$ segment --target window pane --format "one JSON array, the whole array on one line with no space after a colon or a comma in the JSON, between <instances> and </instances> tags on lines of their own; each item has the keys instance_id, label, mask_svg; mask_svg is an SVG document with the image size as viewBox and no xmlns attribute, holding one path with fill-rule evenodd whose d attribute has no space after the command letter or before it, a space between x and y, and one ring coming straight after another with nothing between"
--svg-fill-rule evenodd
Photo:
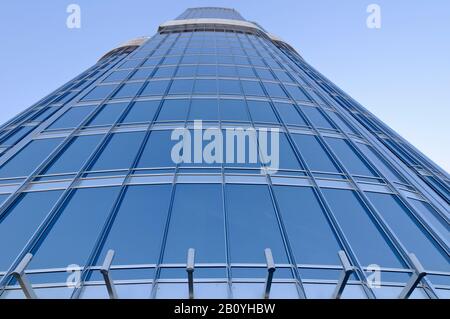
<instances>
[{"instance_id":1,"label":"window pane","mask_svg":"<svg viewBox=\"0 0 450 319\"><path fill-rule=\"evenodd\" d=\"M197 76L216 76L217 72L216 68L218 68L214 65L199 65L197 69Z\"/></svg>"},{"instance_id":2,"label":"window pane","mask_svg":"<svg viewBox=\"0 0 450 319\"><path fill-rule=\"evenodd\" d=\"M289 169L296 170L303 169L298 161L296 156L288 140L285 135L285 134L280 133L279 136L279 163L280 169Z\"/></svg>"},{"instance_id":3,"label":"window pane","mask_svg":"<svg viewBox=\"0 0 450 319\"><path fill-rule=\"evenodd\" d=\"M0 177L14 177L12 176L22 177L27 176L34 171L43 160L48 157L51 153L62 140L60 137L55 139L46 139L36 140L32 141L28 144L13 157L3 165L0 169Z\"/></svg>"},{"instance_id":4,"label":"window pane","mask_svg":"<svg viewBox=\"0 0 450 319\"><path fill-rule=\"evenodd\" d=\"M151 122L154 117L160 102L159 100L155 101L141 101L134 103L126 116L121 123L136 123Z\"/></svg>"},{"instance_id":5,"label":"window pane","mask_svg":"<svg viewBox=\"0 0 450 319\"><path fill-rule=\"evenodd\" d=\"M237 75L237 74L236 70L234 66L218 66L217 72L218 70L218 76L221 77L236 77Z\"/></svg>"},{"instance_id":6,"label":"window pane","mask_svg":"<svg viewBox=\"0 0 450 319\"><path fill-rule=\"evenodd\" d=\"M208 99L204 100L193 99L191 102L191 107L189 113L189 120L193 121L194 120L211 120L218 121L218 109L217 100L212 100Z\"/></svg>"},{"instance_id":7,"label":"window pane","mask_svg":"<svg viewBox=\"0 0 450 319\"><path fill-rule=\"evenodd\" d=\"M120 98L135 97L138 92L143 85L144 83L142 82L138 82L140 83L127 83L122 86L116 94L115 92L114 98Z\"/></svg>"},{"instance_id":8,"label":"window pane","mask_svg":"<svg viewBox=\"0 0 450 319\"><path fill-rule=\"evenodd\" d=\"M209 94L216 95L217 93L217 80L213 79L209 79L211 80L196 80L195 83L194 89L194 93L199 94Z\"/></svg>"},{"instance_id":9,"label":"window pane","mask_svg":"<svg viewBox=\"0 0 450 319\"><path fill-rule=\"evenodd\" d=\"M191 94L193 88L194 80L184 79L182 80L174 80L169 90L168 94L172 95L173 94Z\"/></svg>"},{"instance_id":10,"label":"window pane","mask_svg":"<svg viewBox=\"0 0 450 319\"><path fill-rule=\"evenodd\" d=\"M171 131L153 131L150 135L141 157L137 166L138 168L167 167L174 167L175 165L171 157L172 147L178 142L171 140Z\"/></svg>"},{"instance_id":11,"label":"window pane","mask_svg":"<svg viewBox=\"0 0 450 319\"><path fill-rule=\"evenodd\" d=\"M92 170L126 169L130 167L136 156L145 134L144 132L131 132L129 133L122 133L114 134L104 149L91 169Z\"/></svg>"},{"instance_id":12,"label":"window pane","mask_svg":"<svg viewBox=\"0 0 450 319\"><path fill-rule=\"evenodd\" d=\"M114 264L120 265L158 263L159 256L165 227L172 185L149 185L145 186L129 186L115 218L114 223L110 231L97 264L101 264L108 250L113 249L116 253L114 260Z\"/></svg>"},{"instance_id":13,"label":"window pane","mask_svg":"<svg viewBox=\"0 0 450 319\"><path fill-rule=\"evenodd\" d=\"M411 199L410 202L413 206L419 213L425 221L432 225L436 232L440 234L442 239L448 243L450 240L449 236L450 232L450 225L444 221L432 207L431 205L425 202L419 201L420 200Z\"/></svg>"},{"instance_id":14,"label":"window pane","mask_svg":"<svg viewBox=\"0 0 450 319\"><path fill-rule=\"evenodd\" d=\"M205 263L214 263L225 262L225 248L222 193L220 184L178 184L176 189L167 238L164 257L164 263L185 263L188 249L193 247L196 251L196 262Z\"/></svg>"},{"instance_id":15,"label":"window pane","mask_svg":"<svg viewBox=\"0 0 450 319\"><path fill-rule=\"evenodd\" d=\"M322 191L345 235L360 262L365 266L372 264L376 264L382 267L403 267L403 265L393 251L391 246L384 234L383 235L375 224L371 217L353 191L334 189L323 189Z\"/></svg>"},{"instance_id":16,"label":"window pane","mask_svg":"<svg viewBox=\"0 0 450 319\"><path fill-rule=\"evenodd\" d=\"M78 127L81 123L94 108L94 106L84 106L80 107L75 107L71 108L67 111L61 116L51 125L50 125L48 129L54 129L73 128Z\"/></svg>"},{"instance_id":17,"label":"window pane","mask_svg":"<svg viewBox=\"0 0 450 319\"><path fill-rule=\"evenodd\" d=\"M115 123L128 105L128 103L115 103L113 104L107 104L102 107L102 108L89 123L88 126L105 125L111 125Z\"/></svg>"},{"instance_id":18,"label":"window pane","mask_svg":"<svg viewBox=\"0 0 450 319\"><path fill-rule=\"evenodd\" d=\"M270 97L274 97L287 98L286 94L285 93L279 84L275 83L272 83L264 82L264 85Z\"/></svg>"},{"instance_id":19,"label":"window pane","mask_svg":"<svg viewBox=\"0 0 450 319\"><path fill-rule=\"evenodd\" d=\"M45 172L45 174L56 174L63 173L78 172L81 167L88 159L90 155L103 137L103 135L92 135L88 136L81 136L76 138L63 152L63 153L56 158Z\"/></svg>"},{"instance_id":20,"label":"window pane","mask_svg":"<svg viewBox=\"0 0 450 319\"><path fill-rule=\"evenodd\" d=\"M141 96L160 95L158 96L164 95L168 86L170 81L150 81L145 88L141 94Z\"/></svg>"},{"instance_id":21,"label":"window pane","mask_svg":"<svg viewBox=\"0 0 450 319\"><path fill-rule=\"evenodd\" d=\"M34 126L24 126L19 129L14 133L0 143L2 145L13 145L19 141L35 128Z\"/></svg>"},{"instance_id":22,"label":"window pane","mask_svg":"<svg viewBox=\"0 0 450 319\"><path fill-rule=\"evenodd\" d=\"M285 250L272 202L267 186L261 185L237 185L230 184L226 186L226 209L228 217L231 262L236 263L265 263L264 253L264 249L271 248L276 263L286 263L287 259Z\"/></svg>"},{"instance_id":23,"label":"window pane","mask_svg":"<svg viewBox=\"0 0 450 319\"><path fill-rule=\"evenodd\" d=\"M245 77L243 78L249 77L254 78L255 76L255 75L252 68L244 67L238 67L238 72L240 77Z\"/></svg>"},{"instance_id":24,"label":"window pane","mask_svg":"<svg viewBox=\"0 0 450 319\"><path fill-rule=\"evenodd\" d=\"M103 81L105 82L119 82L125 79L131 72L130 70L126 70L124 71L118 71L114 72Z\"/></svg>"},{"instance_id":25,"label":"window pane","mask_svg":"<svg viewBox=\"0 0 450 319\"><path fill-rule=\"evenodd\" d=\"M144 69L139 69L139 70L135 72L131 78L131 80L146 80L150 76L154 69L152 68L142 68Z\"/></svg>"},{"instance_id":26,"label":"window pane","mask_svg":"<svg viewBox=\"0 0 450 319\"><path fill-rule=\"evenodd\" d=\"M261 122L278 123L278 121L274 112L272 109L271 105L267 102L263 101L248 101L248 105L252 119L255 122Z\"/></svg>"},{"instance_id":27,"label":"window pane","mask_svg":"<svg viewBox=\"0 0 450 319\"><path fill-rule=\"evenodd\" d=\"M362 149L363 153L372 163L374 165L386 176L388 180L392 181L405 182L403 178L391 168L389 164L388 164L381 158L377 155L371 147L365 144L359 143L358 142L358 146Z\"/></svg>"},{"instance_id":28,"label":"window pane","mask_svg":"<svg viewBox=\"0 0 450 319\"><path fill-rule=\"evenodd\" d=\"M329 155L325 150L319 143L316 137L311 135L292 134L292 137L301 155L308 165L310 170L314 171L335 172L339 172L336 166Z\"/></svg>"},{"instance_id":29,"label":"window pane","mask_svg":"<svg viewBox=\"0 0 450 319\"><path fill-rule=\"evenodd\" d=\"M310 99L309 99L301 88L297 86L286 85L285 87L294 100L306 101L310 101Z\"/></svg>"},{"instance_id":30,"label":"window pane","mask_svg":"<svg viewBox=\"0 0 450 319\"><path fill-rule=\"evenodd\" d=\"M314 193L311 188L303 187L296 187L276 186L274 188L277 202L281 212L282 218L288 234L290 243L297 263L306 264L320 264L339 265L338 252L341 249L328 221Z\"/></svg>"},{"instance_id":31,"label":"window pane","mask_svg":"<svg viewBox=\"0 0 450 319\"><path fill-rule=\"evenodd\" d=\"M48 213L49 213L51 208L62 193L61 191L49 191L47 192L33 192L22 194L7 211L0 220L0 271L6 271L15 258L24 247L27 242Z\"/></svg>"},{"instance_id":32,"label":"window pane","mask_svg":"<svg viewBox=\"0 0 450 319\"><path fill-rule=\"evenodd\" d=\"M219 80L219 94L232 94L239 95L243 94L241 92L240 84L238 80L221 80L223 79Z\"/></svg>"},{"instance_id":33,"label":"window pane","mask_svg":"<svg viewBox=\"0 0 450 319\"><path fill-rule=\"evenodd\" d=\"M105 85L101 86L97 86L86 95L84 96L82 100L102 100L104 99L114 91L117 87L117 85Z\"/></svg>"},{"instance_id":34,"label":"window pane","mask_svg":"<svg viewBox=\"0 0 450 319\"><path fill-rule=\"evenodd\" d=\"M157 121L186 121L187 113L190 101L188 100L165 100L163 104L160 112L157 118Z\"/></svg>"},{"instance_id":35,"label":"window pane","mask_svg":"<svg viewBox=\"0 0 450 319\"><path fill-rule=\"evenodd\" d=\"M118 187L104 187L102 188L89 188L76 190L74 194L67 204L62 208L62 212L40 245L30 265L30 268L49 268L66 267L72 264L76 264L83 266L86 262L103 227L107 217L111 210L120 188Z\"/></svg>"},{"instance_id":36,"label":"window pane","mask_svg":"<svg viewBox=\"0 0 450 319\"><path fill-rule=\"evenodd\" d=\"M376 193L367 193L369 198L402 243L409 252L415 254L426 269L430 270L445 271L449 271L449 257L437 245L429 236L425 231L410 214L411 214L395 195Z\"/></svg>"},{"instance_id":37,"label":"window pane","mask_svg":"<svg viewBox=\"0 0 450 319\"><path fill-rule=\"evenodd\" d=\"M265 94L262 89L260 83L256 81L241 81L243 88L244 94L250 96L265 96Z\"/></svg>"},{"instance_id":38,"label":"window pane","mask_svg":"<svg viewBox=\"0 0 450 319\"><path fill-rule=\"evenodd\" d=\"M338 158L344 165L351 174L359 175L372 176L376 176L369 167L355 152L350 146L347 141L340 139L334 138L330 138L326 137L325 139L335 153Z\"/></svg>"},{"instance_id":39,"label":"window pane","mask_svg":"<svg viewBox=\"0 0 450 319\"><path fill-rule=\"evenodd\" d=\"M307 125L303 118L296 109L294 105L290 104L282 103L274 103L276 108L285 124L290 125L294 125L305 126Z\"/></svg>"},{"instance_id":40,"label":"window pane","mask_svg":"<svg viewBox=\"0 0 450 319\"><path fill-rule=\"evenodd\" d=\"M334 129L334 128L331 124L324 116L320 111L319 109L315 107L301 106L302 111L304 112L314 126L318 128Z\"/></svg>"},{"instance_id":41,"label":"window pane","mask_svg":"<svg viewBox=\"0 0 450 319\"><path fill-rule=\"evenodd\" d=\"M232 100L220 99L219 102L220 116L221 120L236 121L249 121L248 113L245 101L243 100Z\"/></svg>"}]
</instances>

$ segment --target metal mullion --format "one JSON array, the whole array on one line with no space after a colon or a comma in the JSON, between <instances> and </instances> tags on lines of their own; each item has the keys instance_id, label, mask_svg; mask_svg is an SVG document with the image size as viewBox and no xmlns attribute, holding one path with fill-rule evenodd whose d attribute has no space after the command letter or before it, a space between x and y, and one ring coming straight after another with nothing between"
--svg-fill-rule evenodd
<instances>
[{"instance_id":1,"label":"metal mullion","mask_svg":"<svg viewBox=\"0 0 450 319\"><path fill-rule=\"evenodd\" d=\"M157 261L154 275L152 288L150 292L150 298L155 299L157 292L157 287L159 283L161 271L161 265L163 265L163 260L166 247L167 238L170 226L171 216L172 214L177 184L177 179L179 167L179 163L175 165L174 173L174 177L172 183L172 188L170 197L169 206L167 212L166 220L162 237L159 256ZM179 62L171 81L172 83L167 87L166 96L169 91L172 84L176 73L180 65ZM184 128L188 127L187 126L187 122L190 106L192 99L192 91L188 111L185 119ZM172 48L176 44L177 40L179 40L181 33L178 33L178 36L172 44ZM185 54L188 45L183 49L183 54L181 55L180 62L182 58ZM193 34L193 32L191 32L188 43L190 42ZM155 115L155 121L159 114L160 110ZM194 89L195 83L192 89Z\"/></svg>"}]
</instances>

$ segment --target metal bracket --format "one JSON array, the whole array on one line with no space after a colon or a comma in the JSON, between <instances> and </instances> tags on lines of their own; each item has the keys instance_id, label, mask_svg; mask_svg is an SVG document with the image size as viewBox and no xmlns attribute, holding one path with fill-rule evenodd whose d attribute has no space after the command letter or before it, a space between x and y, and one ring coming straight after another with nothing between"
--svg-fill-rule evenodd
<instances>
[{"instance_id":1,"label":"metal bracket","mask_svg":"<svg viewBox=\"0 0 450 319\"><path fill-rule=\"evenodd\" d=\"M38 299L38 298L31 285L25 273L25 270L28 265L33 257L34 256L30 253L29 253L25 255L25 256L18 265L12 273L12 274L18 282L25 295L27 299Z\"/></svg>"},{"instance_id":2,"label":"metal bracket","mask_svg":"<svg viewBox=\"0 0 450 319\"><path fill-rule=\"evenodd\" d=\"M334 300L335 299L340 299L343 292L350 277L355 270L355 269L351 264L345 252L341 250L341 251L338 252L339 257L343 267L343 271L340 277L336 287L332 296Z\"/></svg>"},{"instance_id":3,"label":"metal bracket","mask_svg":"<svg viewBox=\"0 0 450 319\"><path fill-rule=\"evenodd\" d=\"M114 256L115 252L114 250L108 250L102 266L101 265L100 271L103 276L107 289L110 299L118 299L118 297L112 278L111 280L110 271L109 273L110 269Z\"/></svg>"},{"instance_id":4,"label":"metal bracket","mask_svg":"<svg viewBox=\"0 0 450 319\"><path fill-rule=\"evenodd\" d=\"M411 261L414 268L414 272L411 277L409 281L400 294L398 298L401 299L407 299L413 292L422 279L422 278L426 276L427 274L425 270L422 265L417 258L414 253L410 253L409 256Z\"/></svg>"},{"instance_id":5,"label":"metal bracket","mask_svg":"<svg viewBox=\"0 0 450 319\"><path fill-rule=\"evenodd\" d=\"M186 269L188 276L188 280L189 298L192 299L194 298L194 286L193 275L195 268L195 249L191 248L188 249L187 262Z\"/></svg>"},{"instance_id":6,"label":"metal bracket","mask_svg":"<svg viewBox=\"0 0 450 319\"><path fill-rule=\"evenodd\" d=\"M264 299L268 299L269 298L273 277L273 273L274 273L276 269L272 253L270 248L266 248L264 252L265 252L265 255L267 267L267 271L268 271L266 280L265 285Z\"/></svg>"}]
</instances>

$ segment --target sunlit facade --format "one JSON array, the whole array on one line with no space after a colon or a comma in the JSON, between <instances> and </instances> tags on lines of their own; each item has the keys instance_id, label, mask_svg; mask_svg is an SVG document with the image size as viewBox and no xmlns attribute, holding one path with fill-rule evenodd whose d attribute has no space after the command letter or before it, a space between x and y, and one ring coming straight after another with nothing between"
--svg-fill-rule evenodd
<instances>
[{"instance_id":1,"label":"sunlit facade","mask_svg":"<svg viewBox=\"0 0 450 319\"><path fill-rule=\"evenodd\" d=\"M115 251L108 273L118 298L188 298L190 290L187 270L189 248L195 249L192 298L264 298L267 287L268 265L264 249L270 248L276 269L266 298L335 298L340 284L342 298L398 298L407 289L409 298L450 298L449 233L450 176L308 64L292 47L257 24L246 20L236 10L221 8L196 8L187 10L176 19L162 24L154 36L132 41L109 52L88 70L0 127L0 298L24 298L28 287L39 298L109 298L107 281L100 271L109 250ZM202 120L204 128L279 128L279 169L273 173L259 160L255 163L174 163L171 156L173 130L179 128L193 129L195 120ZM27 256L32 258L18 274L18 267ZM343 265L339 252L346 256L349 265ZM348 281L341 282L344 270L348 270ZM24 278L30 283L27 288L19 280Z\"/></svg>"}]
</instances>

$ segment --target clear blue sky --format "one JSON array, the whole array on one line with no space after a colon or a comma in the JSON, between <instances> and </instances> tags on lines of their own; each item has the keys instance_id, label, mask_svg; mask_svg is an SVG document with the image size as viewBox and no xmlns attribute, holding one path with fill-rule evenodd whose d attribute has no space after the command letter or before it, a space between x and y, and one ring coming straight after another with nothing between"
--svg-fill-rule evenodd
<instances>
[{"instance_id":1,"label":"clear blue sky","mask_svg":"<svg viewBox=\"0 0 450 319\"><path fill-rule=\"evenodd\" d=\"M421 1L417 0L279 0L275 1L251 0L204 1L178 0L48 0L32 1L17 0L2 2L0 13L0 123L4 122L96 62L101 55L117 44L137 36L154 34L159 23L175 18L187 7L204 6L222 6L235 8L247 19L257 21L270 32L277 34L298 50L306 60L448 171L450 170L450 1L444 0ZM80 4L82 11L82 29L67 29L66 24L66 8L70 3ZM382 28L378 30L366 28L366 8L371 3L380 4L382 12Z\"/></svg>"}]
</instances>

